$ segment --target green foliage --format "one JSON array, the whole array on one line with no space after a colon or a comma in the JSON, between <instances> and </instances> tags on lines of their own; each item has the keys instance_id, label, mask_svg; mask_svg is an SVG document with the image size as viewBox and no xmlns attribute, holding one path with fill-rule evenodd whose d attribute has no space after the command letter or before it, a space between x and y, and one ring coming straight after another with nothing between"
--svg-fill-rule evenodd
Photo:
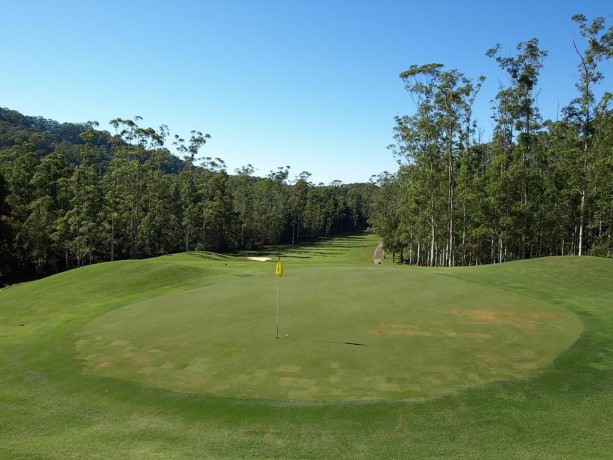
<instances>
[{"instance_id":1,"label":"green foliage","mask_svg":"<svg viewBox=\"0 0 613 460\"><path fill-rule=\"evenodd\" d=\"M613 227L613 169L611 159L613 116L610 106L611 94L605 92L600 101L596 101L593 88L604 79L598 64L613 56L613 26L606 27L604 18L595 18L590 25L582 14L573 17L585 42L584 51L575 43L579 64L578 96L563 110L564 120L542 122L537 102L539 75L548 52L540 49L537 38L518 43L515 54L503 55L499 44L486 52L508 76L508 85L502 85L495 98L492 117L495 123L491 142L475 143L471 107L483 78L474 83L455 70L446 70L442 64L414 65L399 75L416 106L414 114L396 117L395 144L391 148L402 167L394 177L380 177L380 187L374 198L370 222L381 235L388 250L410 264L447 266L492 263L543 256L587 253L608 256Z\"/></svg>"},{"instance_id":2,"label":"green foliage","mask_svg":"<svg viewBox=\"0 0 613 460\"><path fill-rule=\"evenodd\" d=\"M190 250L236 251L352 231L366 228L369 195L373 187L364 184L316 186L308 181L309 173L302 173L293 184L289 179L289 167L280 168L265 178L253 177L253 167L244 167L235 177L227 174L224 162L218 158L202 157L201 152L210 136L194 130L187 142L175 135L175 145L182 159L178 160L163 146L169 130L164 125L157 130L140 127L141 118L111 120L116 136L96 130L97 124L69 125L23 116L17 112L0 109L0 173L4 179L2 193L2 263L0 282L21 277L42 276L65 269L103 261L129 258L133 259Z\"/></svg>"},{"instance_id":3,"label":"green foliage","mask_svg":"<svg viewBox=\"0 0 613 460\"><path fill-rule=\"evenodd\" d=\"M13 264L13 246L14 238L10 221L11 211L6 199L9 193L8 186L0 171L0 279L3 279L10 271Z\"/></svg>"},{"instance_id":4,"label":"green foliage","mask_svg":"<svg viewBox=\"0 0 613 460\"><path fill-rule=\"evenodd\" d=\"M429 64L422 66L414 66L400 74L411 97L416 103L416 113L412 116L397 117L395 132L396 145L392 147L396 156L404 163L399 173L399 180L410 182L401 189L406 193L398 211L406 217L398 219L399 230L395 232L395 239L385 241L386 246L396 252L399 248L403 260L402 243L410 238L409 261L432 266L442 264L454 267L457 248L456 243L457 181L458 163L470 144L473 126L471 118L471 106L485 77L480 77L476 84L455 69L447 70L440 64ZM414 254L413 245L415 241L419 255ZM428 245L427 252L420 249Z\"/></svg>"}]
</instances>

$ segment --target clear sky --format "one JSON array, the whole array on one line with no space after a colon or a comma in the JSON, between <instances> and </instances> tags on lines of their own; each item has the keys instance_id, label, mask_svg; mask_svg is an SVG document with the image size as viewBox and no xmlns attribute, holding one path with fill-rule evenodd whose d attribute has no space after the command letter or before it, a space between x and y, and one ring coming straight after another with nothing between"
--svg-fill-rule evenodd
<instances>
[{"instance_id":1,"label":"clear sky","mask_svg":"<svg viewBox=\"0 0 613 460\"><path fill-rule=\"evenodd\" d=\"M0 0L0 106L62 122L98 121L108 131L110 119L143 116L142 126L168 125L171 132L187 137L192 129L212 135L202 154L224 159L230 172L250 162L259 176L289 164L292 179L303 171L312 172L312 182L362 182L385 170L395 173L397 166L387 147L393 140L394 116L411 113L415 108L397 75L411 65L438 62L474 78L482 74L488 78L476 102L475 115L485 135L491 130L490 103L505 76L484 52L498 43L510 53L518 42L537 37L549 54L541 74L539 103L543 117L551 118L574 97L577 59L571 40L581 38L569 16L575 13L605 17L608 24L613 23L613 2L608 0L572 1L494 1L282 0L64 1ZM611 64L607 64L602 89L612 87Z\"/></svg>"}]
</instances>

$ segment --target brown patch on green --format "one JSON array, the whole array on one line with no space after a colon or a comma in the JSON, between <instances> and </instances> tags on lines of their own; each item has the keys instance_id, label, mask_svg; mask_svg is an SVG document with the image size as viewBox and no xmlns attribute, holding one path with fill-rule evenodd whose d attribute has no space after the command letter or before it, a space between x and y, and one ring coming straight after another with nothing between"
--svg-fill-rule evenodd
<instances>
[{"instance_id":1,"label":"brown patch on green","mask_svg":"<svg viewBox=\"0 0 613 460\"><path fill-rule=\"evenodd\" d=\"M370 334L381 336L415 336L438 337L456 337L482 339L490 339L492 338L491 334L485 333L463 332L457 332L452 330L442 329L438 329L422 328L418 326L409 324L393 323L382 323L377 329L369 331Z\"/></svg>"},{"instance_id":2,"label":"brown patch on green","mask_svg":"<svg viewBox=\"0 0 613 460\"><path fill-rule=\"evenodd\" d=\"M98 360L97 360L95 364L95 367L101 369L110 367L112 363L112 360L109 358L102 358Z\"/></svg>"},{"instance_id":3,"label":"brown patch on green","mask_svg":"<svg viewBox=\"0 0 613 460\"><path fill-rule=\"evenodd\" d=\"M279 384L283 386L296 386L304 388L312 387L316 384L316 380L312 379L305 379L288 377L284 377L279 379Z\"/></svg>"},{"instance_id":4,"label":"brown patch on green","mask_svg":"<svg viewBox=\"0 0 613 460\"><path fill-rule=\"evenodd\" d=\"M134 358L134 362L140 365L147 365L151 363L152 363L153 359L149 357L145 356L137 356Z\"/></svg>"},{"instance_id":5,"label":"brown patch on green","mask_svg":"<svg viewBox=\"0 0 613 460\"><path fill-rule=\"evenodd\" d=\"M377 390L391 392L397 392L402 390L398 384L391 383L387 383L385 384L377 385L376 388Z\"/></svg>"},{"instance_id":6,"label":"brown patch on green","mask_svg":"<svg viewBox=\"0 0 613 460\"><path fill-rule=\"evenodd\" d=\"M156 368L148 366L140 369L137 371L139 374L143 374L148 375L154 372Z\"/></svg>"},{"instance_id":7,"label":"brown patch on green","mask_svg":"<svg viewBox=\"0 0 613 460\"><path fill-rule=\"evenodd\" d=\"M482 363L499 366L506 365L508 361L507 359L498 354L490 352L475 352L475 357Z\"/></svg>"},{"instance_id":8,"label":"brown patch on green","mask_svg":"<svg viewBox=\"0 0 613 460\"><path fill-rule=\"evenodd\" d=\"M202 375L193 375L183 380L183 387L192 390L197 390L202 388L210 381L209 377Z\"/></svg>"},{"instance_id":9,"label":"brown patch on green","mask_svg":"<svg viewBox=\"0 0 613 460\"><path fill-rule=\"evenodd\" d=\"M559 313L538 311L534 312L520 311L479 310L461 310L453 309L453 315L462 320L473 324L486 325L508 325L531 332L535 332L538 326L542 324L560 320L561 318Z\"/></svg>"},{"instance_id":10,"label":"brown patch on green","mask_svg":"<svg viewBox=\"0 0 613 460\"><path fill-rule=\"evenodd\" d=\"M281 372L292 373L298 372L301 370L301 366L291 365L290 365L285 364L278 367L277 372Z\"/></svg>"},{"instance_id":11,"label":"brown patch on green","mask_svg":"<svg viewBox=\"0 0 613 460\"><path fill-rule=\"evenodd\" d=\"M258 385L262 384L265 380L268 373L268 371L263 369L257 369L251 374L245 374L240 376L239 379L242 382L249 385Z\"/></svg>"}]
</instances>

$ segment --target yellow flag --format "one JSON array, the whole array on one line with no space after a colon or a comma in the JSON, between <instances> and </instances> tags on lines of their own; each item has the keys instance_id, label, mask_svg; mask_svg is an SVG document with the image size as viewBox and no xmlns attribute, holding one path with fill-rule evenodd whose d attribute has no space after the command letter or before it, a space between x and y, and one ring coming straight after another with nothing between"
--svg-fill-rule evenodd
<instances>
[{"instance_id":1,"label":"yellow flag","mask_svg":"<svg viewBox=\"0 0 613 460\"><path fill-rule=\"evenodd\" d=\"M283 275L283 267L282 262L280 257L279 256L277 261L275 273L279 277Z\"/></svg>"}]
</instances>

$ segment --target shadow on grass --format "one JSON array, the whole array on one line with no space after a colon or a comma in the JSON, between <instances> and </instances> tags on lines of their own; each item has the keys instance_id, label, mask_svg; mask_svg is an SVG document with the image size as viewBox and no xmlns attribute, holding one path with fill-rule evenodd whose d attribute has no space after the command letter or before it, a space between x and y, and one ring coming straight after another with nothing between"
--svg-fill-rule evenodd
<instances>
[{"instance_id":1,"label":"shadow on grass","mask_svg":"<svg viewBox=\"0 0 613 460\"><path fill-rule=\"evenodd\" d=\"M193 257L197 257L202 259L213 260L230 260L234 259L234 257L230 255L216 253L208 252L187 252L186 254Z\"/></svg>"},{"instance_id":2,"label":"shadow on grass","mask_svg":"<svg viewBox=\"0 0 613 460\"><path fill-rule=\"evenodd\" d=\"M326 344L341 345L363 346L367 346L366 344L354 342L344 342L330 341L322 340L308 339L304 339L285 337L280 337L280 339L299 342L322 343Z\"/></svg>"}]
</instances>

